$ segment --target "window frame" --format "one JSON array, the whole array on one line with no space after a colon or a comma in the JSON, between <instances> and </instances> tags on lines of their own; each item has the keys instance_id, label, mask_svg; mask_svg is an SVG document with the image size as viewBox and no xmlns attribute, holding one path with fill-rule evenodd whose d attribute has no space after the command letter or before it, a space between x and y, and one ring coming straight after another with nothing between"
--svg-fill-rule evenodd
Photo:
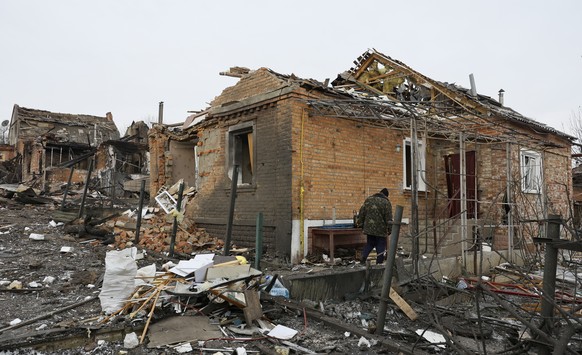
<instances>
[{"instance_id":1,"label":"window frame","mask_svg":"<svg viewBox=\"0 0 582 355\"><path fill-rule=\"evenodd\" d=\"M542 153L536 151L527 149L521 149L520 154L520 165L521 187L522 192L527 193L538 194L542 193L543 171L542 167L543 165ZM525 159L533 159L539 161L539 164L532 165ZM526 168L531 173L526 176Z\"/></svg>"},{"instance_id":2,"label":"window frame","mask_svg":"<svg viewBox=\"0 0 582 355\"><path fill-rule=\"evenodd\" d=\"M251 167L244 168L241 164L236 185L239 187L256 187L256 126L255 121L250 121L231 126L228 129L226 133L226 139L228 143L228 157L226 160L227 177L232 181L234 163L237 153L237 139L239 139L246 134L247 137L246 145L249 152L248 159ZM248 138L250 133L251 142L249 143ZM250 179L245 175L250 173Z\"/></svg>"},{"instance_id":3,"label":"window frame","mask_svg":"<svg viewBox=\"0 0 582 355\"><path fill-rule=\"evenodd\" d=\"M410 175L410 184L406 183L412 170L412 141L410 137L406 137L408 138L403 139L402 145L403 178L403 190L412 190L412 175ZM419 166L418 191L426 191L426 185L425 181L426 177L426 149L424 140L420 139L417 139L418 144ZM407 154L407 150L411 150L409 154ZM410 165L410 171L406 168ZM410 162L407 161L410 159Z\"/></svg>"}]
</instances>

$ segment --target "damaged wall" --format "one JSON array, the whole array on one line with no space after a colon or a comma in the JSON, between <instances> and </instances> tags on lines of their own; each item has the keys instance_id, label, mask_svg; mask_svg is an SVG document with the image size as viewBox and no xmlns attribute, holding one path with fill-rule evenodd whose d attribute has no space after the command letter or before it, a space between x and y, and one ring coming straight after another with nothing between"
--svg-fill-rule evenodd
<instances>
[{"instance_id":1,"label":"damaged wall","mask_svg":"<svg viewBox=\"0 0 582 355\"><path fill-rule=\"evenodd\" d=\"M193 127L199 138L196 148L196 157L198 161L197 194L188 207L187 214L214 235L220 237L225 236L233 161L237 156L241 165L234 220L233 243L244 246L253 246L256 214L263 211L268 249L297 262L308 251L307 237L308 227L330 224L334 217L339 222L348 222L367 196L385 187L390 188L392 205L404 205L404 218L408 223L412 219L411 194L405 174L409 153L410 127L405 125L409 119L401 110L393 117L363 117L339 110L326 115L314 108L314 100L330 107L329 101L357 102L350 109L359 113L366 100L316 82L283 75L262 68L242 77L237 84L224 90L214 101L205 119ZM572 189L567 175L569 141L567 136L549 130L539 134L533 131L531 122L511 110L512 120L502 115L503 109L495 109L466 96L455 108L453 116L469 119L477 135L482 133L488 139L467 141L466 151L475 151L476 197L480 203L472 224L485 223L485 217L498 223L502 216L502 205L496 202L505 187L507 163L504 147L506 137L492 138L497 132L490 128L501 126L514 134L510 165L515 177L511 182L520 185L521 148L537 149L543 159L544 192L525 194L515 212L523 215L540 216L536 201L541 201L543 214L554 211L567 213L567 193ZM458 131L454 129L444 130L425 139L425 189L419 192L419 227L426 243L430 245L435 237L427 234L434 221L443 218L448 226L458 225L458 219L441 215L450 205L444 157L459 152ZM168 155L171 135L150 134L152 148L152 187L158 188L172 179L172 157ZM452 86L443 86L439 94L446 107L447 95L465 95L464 91ZM550 142L549 146L526 147L516 143L521 135L532 141ZM495 232L495 248L507 248L506 231ZM409 228L404 226L401 231L403 244L409 246L411 241ZM490 109L494 111L485 121L479 114ZM413 81L429 80L416 73ZM552 141L561 148L550 148Z\"/></svg>"},{"instance_id":2,"label":"damaged wall","mask_svg":"<svg viewBox=\"0 0 582 355\"><path fill-rule=\"evenodd\" d=\"M110 113L103 117L73 114L58 113L21 107L14 105L10 126L9 137L10 144L14 146L17 153L22 155L22 181L35 181L44 187L44 177L45 171L52 167L58 166L84 155L97 147L101 142L112 139L119 139L119 133ZM82 162L78 168L87 168L87 160L84 167ZM53 178L60 175L56 173Z\"/></svg>"}]
</instances>

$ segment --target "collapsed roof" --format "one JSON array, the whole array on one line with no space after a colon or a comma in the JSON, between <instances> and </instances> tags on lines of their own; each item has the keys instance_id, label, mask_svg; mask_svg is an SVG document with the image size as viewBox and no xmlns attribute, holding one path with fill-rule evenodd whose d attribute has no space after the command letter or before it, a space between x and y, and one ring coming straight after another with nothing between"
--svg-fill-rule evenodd
<instances>
[{"instance_id":1,"label":"collapsed roof","mask_svg":"<svg viewBox=\"0 0 582 355\"><path fill-rule=\"evenodd\" d=\"M110 113L104 117L80 114L57 113L41 110L27 108L14 105L10 126L10 144L15 145L18 139L31 140L41 137L53 143L65 145L80 145L95 146L104 141L111 140L117 140L120 136L119 132Z\"/></svg>"}]
</instances>

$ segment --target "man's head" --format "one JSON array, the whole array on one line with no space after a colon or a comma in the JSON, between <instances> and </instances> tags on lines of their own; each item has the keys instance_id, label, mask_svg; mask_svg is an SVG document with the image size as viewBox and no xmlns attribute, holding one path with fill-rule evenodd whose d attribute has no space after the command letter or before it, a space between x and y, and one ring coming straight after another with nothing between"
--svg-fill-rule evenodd
<instances>
[{"instance_id":1,"label":"man's head","mask_svg":"<svg viewBox=\"0 0 582 355\"><path fill-rule=\"evenodd\" d=\"M387 197L389 196L389 192L387 188L383 188L380 192L382 194Z\"/></svg>"}]
</instances>

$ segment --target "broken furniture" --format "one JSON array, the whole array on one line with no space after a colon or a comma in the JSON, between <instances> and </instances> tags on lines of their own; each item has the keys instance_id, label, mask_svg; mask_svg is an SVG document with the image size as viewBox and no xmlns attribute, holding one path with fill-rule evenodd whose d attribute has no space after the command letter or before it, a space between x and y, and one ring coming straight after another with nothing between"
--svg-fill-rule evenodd
<instances>
[{"instance_id":1,"label":"broken furniture","mask_svg":"<svg viewBox=\"0 0 582 355\"><path fill-rule=\"evenodd\" d=\"M362 228L355 228L350 224L337 224L337 225L314 227L309 228L310 233L312 240L312 249L319 248L326 250L328 250L331 261L334 263L334 251L337 246L351 247L360 247L364 246L366 242L366 238L362 232Z\"/></svg>"}]
</instances>

